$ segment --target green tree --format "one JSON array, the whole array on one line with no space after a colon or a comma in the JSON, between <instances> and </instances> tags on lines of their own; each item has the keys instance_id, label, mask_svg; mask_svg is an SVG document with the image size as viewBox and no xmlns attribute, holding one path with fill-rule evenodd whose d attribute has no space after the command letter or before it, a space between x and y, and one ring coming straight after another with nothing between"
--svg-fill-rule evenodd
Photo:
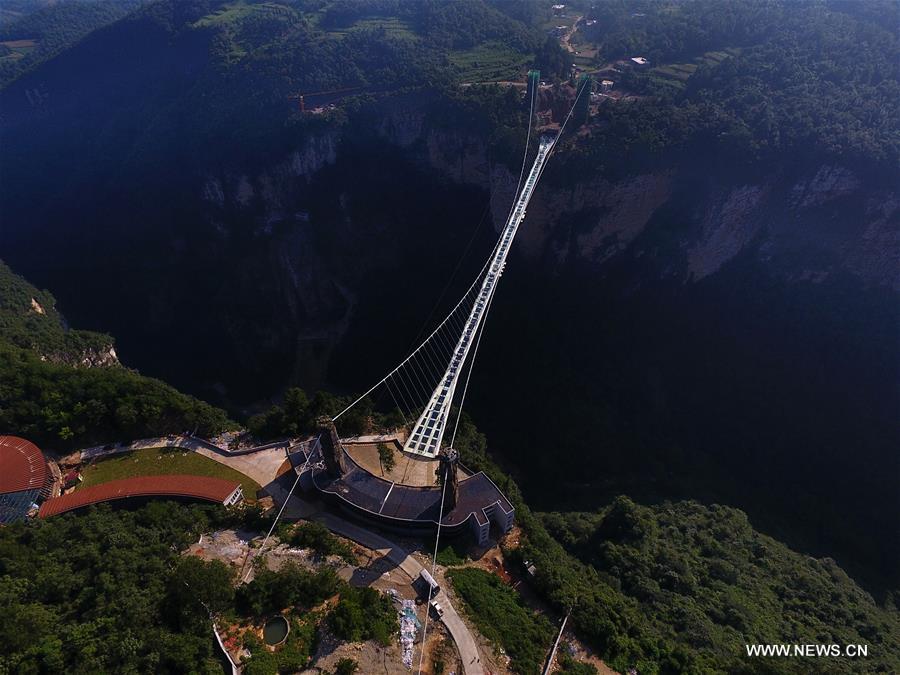
<instances>
[{"instance_id":1,"label":"green tree","mask_svg":"<svg viewBox=\"0 0 900 675\"><path fill-rule=\"evenodd\" d=\"M285 391L284 412L285 424L284 433L292 436L296 436L306 429L310 428L312 421L309 416L309 400L305 392L301 388L293 387Z\"/></svg>"},{"instance_id":2,"label":"green tree","mask_svg":"<svg viewBox=\"0 0 900 675\"><path fill-rule=\"evenodd\" d=\"M359 670L359 666L358 662L350 658L345 657L340 659L336 665L335 675L353 675Z\"/></svg>"},{"instance_id":3,"label":"green tree","mask_svg":"<svg viewBox=\"0 0 900 675\"><path fill-rule=\"evenodd\" d=\"M191 556L182 559L174 570L167 597L169 610L174 617L176 624L183 629L198 623L209 623L210 618L232 608L234 600L233 576L229 567L220 561L207 561Z\"/></svg>"},{"instance_id":4,"label":"green tree","mask_svg":"<svg viewBox=\"0 0 900 675\"><path fill-rule=\"evenodd\" d=\"M355 642L372 639L387 646L398 627L396 612L389 599L371 587L357 588L347 586L341 593L341 599L329 616L329 624L335 634L342 639Z\"/></svg>"},{"instance_id":5,"label":"green tree","mask_svg":"<svg viewBox=\"0 0 900 675\"><path fill-rule=\"evenodd\" d=\"M383 471L391 472L396 466L395 450L390 446L384 443L379 443L377 447L378 450L379 460L382 467Z\"/></svg>"}]
</instances>

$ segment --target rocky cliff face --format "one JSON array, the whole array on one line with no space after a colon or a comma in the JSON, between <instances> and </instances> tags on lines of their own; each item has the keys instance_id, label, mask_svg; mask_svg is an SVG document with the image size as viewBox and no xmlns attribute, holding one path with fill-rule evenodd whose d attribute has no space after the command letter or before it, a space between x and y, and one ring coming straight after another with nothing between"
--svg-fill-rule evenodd
<instances>
[{"instance_id":1,"label":"rocky cliff face","mask_svg":"<svg viewBox=\"0 0 900 675\"><path fill-rule=\"evenodd\" d=\"M41 355L40 360L63 365L86 368L97 367L112 367L121 365L114 347L110 345L102 348L86 348L80 351L68 353L60 352L53 352Z\"/></svg>"},{"instance_id":2,"label":"rocky cliff face","mask_svg":"<svg viewBox=\"0 0 900 675\"><path fill-rule=\"evenodd\" d=\"M889 286L900 292L900 192L874 187L848 167L825 164L792 174L784 171L750 183L731 176L703 176L702 185L684 180L686 174L694 180L703 167L691 167L687 161L683 167L666 168L613 181L591 176L564 187L544 183L535 195L525 226L519 234L518 248L530 261L540 259L557 268L569 262L587 263L597 268L634 244L637 256L643 255L648 244L639 237L653 227L654 217L676 202L690 202L690 209L675 207L683 230L678 242L679 254L659 269L662 274L676 276L687 284L704 279L743 252L751 252L774 273L798 280L822 280L831 274L849 272L871 285ZM420 161L453 181L474 184L490 193L493 224L498 230L507 217L517 181L516 170L493 161L480 138L428 129L419 116L387 121L381 130L391 142L416 150Z\"/></svg>"},{"instance_id":3,"label":"rocky cliff face","mask_svg":"<svg viewBox=\"0 0 900 675\"><path fill-rule=\"evenodd\" d=\"M546 180L537 192L515 248L526 264L558 277L571 265L593 271L599 281L629 260L642 261L629 287L660 279L687 286L708 279L738 258L747 256L774 276L793 282L820 283L834 275L850 274L868 285L900 289L900 197L889 189L874 190L848 167L825 165L790 174L785 172L754 180L713 175L687 163L614 180L592 175L565 186ZM241 303L225 312L222 329L244 368L257 369L262 353L271 348L287 361L279 370L291 380L313 386L328 381L330 356L353 322L361 285L372 273L396 274L404 265L401 237L390 222L367 216L367 187L344 175L350 163L360 163L359 150L347 150L339 133L331 132L310 136L304 145L259 173L208 174L200 190L207 221L224 241L234 238L235 225L249 229L256 244L255 252L237 263L241 270L235 284L257 287L246 295L257 321L249 325ZM411 172L437 176L437 180L481 189L488 194L494 229L501 228L514 195L519 170L494 161L481 138L431 127L421 110L397 107L384 116L377 128L380 146L362 152L389 152L404 158L402 168L388 163L375 183L402 199ZM411 233L414 247L429 246L439 234L426 223ZM398 202L390 220L405 207ZM464 232L472 223L453 224ZM434 278L432 292L438 294L440 285ZM564 147L555 161L565 161Z\"/></svg>"}]
</instances>

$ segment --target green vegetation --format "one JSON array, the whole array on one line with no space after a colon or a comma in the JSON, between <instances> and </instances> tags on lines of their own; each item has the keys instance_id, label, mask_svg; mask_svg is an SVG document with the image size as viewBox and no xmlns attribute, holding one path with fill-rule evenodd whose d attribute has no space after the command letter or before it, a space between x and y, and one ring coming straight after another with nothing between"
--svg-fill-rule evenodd
<instances>
[{"instance_id":1,"label":"green vegetation","mask_svg":"<svg viewBox=\"0 0 900 675\"><path fill-rule=\"evenodd\" d=\"M636 161L652 161L658 171L660 152L701 151L704 157L726 152L731 159L742 156L744 164L773 161L789 152L814 160L841 158L868 168L895 167L900 159L900 86L899 35L886 27L899 25L898 4L889 2L835 3L776 1L763 4L751 0L723 3L666 1L662 2L604 3L591 10L597 25L584 29L587 38L599 45L603 62L643 54L654 67L646 71L630 69L617 78L616 88L651 96L651 100L629 106L605 106L600 113L601 129L588 148L574 148L592 159L594 166L635 166Z\"/></svg>"},{"instance_id":2,"label":"green vegetation","mask_svg":"<svg viewBox=\"0 0 900 675\"><path fill-rule=\"evenodd\" d=\"M295 672L302 671L316 650L318 643L318 628L323 616L318 613L305 613L300 617L291 617L291 629L286 640L277 652L280 672Z\"/></svg>"},{"instance_id":3,"label":"green vegetation","mask_svg":"<svg viewBox=\"0 0 900 675\"><path fill-rule=\"evenodd\" d=\"M535 589L560 612L572 609L571 623L581 637L594 645L609 664L621 672L635 666L640 673L741 672L761 667L745 657L742 646L747 643L835 643L872 645L868 660L840 661L842 672L894 672L900 669L900 621L892 608L882 608L830 559L816 559L796 553L780 543L753 530L742 511L720 506L705 507L691 501L644 508L623 497L596 514L535 514L527 507L515 482L498 469L486 455L486 440L464 415L457 437L462 462L472 470L485 470L512 501L524 536L520 547L506 552L508 562L524 566L525 559L536 565ZM765 662L766 673L794 672L797 663ZM501 643L508 638L495 632L487 634ZM811 662L801 667L812 669L822 665Z\"/></svg>"},{"instance_id":4,"label":"green vegetation","mask_svg":"<svg viewBox=\"0 0 900 675\"><path fill-rule=\"evenodd\" d=\"M147 448L115 455L95 462L84 470L81 487L96 485L113 480L138 476L185 474L218 478L240 482L246 499L251 502L255 501L260 485L247 476L231 468L195 452L178 448Z\"/></svg>"},{"instance_id":5,"label":"green vegetation","mask_svg":"<svg viewBox=\"0 0 900 675\"><path fill-rule=\"evenodd\" d=\"M200 435L212 435L232 425L223 411L179 392L161 381L145 377L121 367L78 367L88 354L108 351L113 343L108 336L82 331L66 330L49 292L37 290L0 262L0 424L3 428L51 448L70 448L196 429ZM43 314L32 305L34 298Z\"/></svg>"},{"instance_id":6,"label":"green vegetation","mask_svg":"<svg viewBox=\"0 0 900 675\"><path fill-rule=\"evenodd\" d=\"M441 540L442 547L437 550L437 564L447 567L460 566L469 561L467 553L472 543L464 538L448 540ZM432 538L428 540L423 548L430 555L435 549L435 540Z\"/></svg>"},{"instance_id":7,"label":"green vegetation","mask_svg":"<svg viewBox=\"0 0 900 675\"><path fill-rule=\"evenodd\" d=\"M383 443L379 443L377 447L380 462L384 470L390 472L396 465L396 458L395 451L393 447Z\"/></svg>"},{"instance_id":8,"label":"green vegetation","mask_svg":"<svg viewBox=\"0 0 900 675\"><path fill-rule=\"evenodd\" d=\"M695 72L698 66L695 64L684 63L686 64L673 64L654 68L652 72L683 82L689 79L691 75Z\"/></svg>"},{"instance_id":9,"label":"green vegetation","mask_svg":"<svg viewBox=\"0 0 900 675\"><path fill-rule=\"evenodd\" d=\"M437 564L448 567L457 566L465 564L468 560L465 547L466 543L462 540L449 543L437 551ZM434 542L431 542L427 548L428 551L434 551Z\"/></svg>"},{"instance_id":10,"label":"green vegetation","mask_svg":"<svg viewBox=\"0 0 900 675\"><path fill-rule=\"evenodd\" d=\"M273 673L295 673L305 669L318 644L318 626L322 618L320 613L303 613L302 617L289 617L290 629L286 639L274 652L270 652L257 635L251 632L244 632L243 643L250 651L252 655L249 660L245 658L242 663L244 673L251 675L273 675Z\"/></svg>"},{"instance_id":11,"label":"green vegetation","mask_svg":"<svg viewBox=\"0 0 900 675\"><path fill-rule=\"evenodd\" d=\"M343 583L331 568L324 567L315 572L307 571L294 562L287 562L276 572L263 567L256 572L252 581L239 587L236 594L236 606L239 613L245 616L261 617L300 605L308 608L316 606L339 591Z\"/></svg>"},{"instance_id":12,"label":"green vegetation","mask_svg":"<svg viewBox=\"0 0 900 675\"><path fill-rule=\"evenodd\" d=\"M39 9L0 24L0 43L11 41L33 41L34 45L25 49L15 45L4 58L0 58L0 89L21 74L59 53L96 29L122 18L139 4L139 0L70 0L65 2L47 4Z\"/></svg>"},{"instance_id":13,"label":"green vegetation","mask_svg":"<svg viewBox=\"0 0 900 675\"><path fill-rule=\"evenodd\" d=\"M546 617L533 611L525 605L519 594L495 575L477 568L456 568L447 572L454 588L464 601L466 609L479 631L486 637L502 646L511 659L510 667L516 672L525 674L540 673L543 660L555 636L552 626Z\"/></svg>"},{"instance_id":14,"label":"green vegetation","mask_svg":"<svg viewBox=\"0 0 900 675\"><path fill-rule=\"evenodd\" d=\"M18 523L0 528L0 637L4 646L0 661L0 671L14 673L221 672L210 637L209 620L201 601L217 611L229 605L230 575L221 564L182 559L178 552L193 542L202 531L235 523L222 507L180 505L169 502L154 502L139 510L113 510L105 506L77 515L63 515L44 521ZM193 585L189 592L183 582Z\"/></svg>"},{"instance_id":15,"label":"green vegetation","mask_svg":"<svg viewBox=\"0 0 900 675\"><path fill-rule=\"evenodd\" d=\"M83 361L109 352L113 345L113 337L95 332L66 329L62 315L56 309L54 297L47 291L40 291L16 274L0 260L0 341L22 349L33 351L52 362L81 365Z\"/></svg>"},{"instance_id":16,"label":"green vegetation","mask_svg":"<svg viewBox=\"0 0 900 675\"><path fill-rule=\"evenodd\" d=\"M376 640L386 647L398 629L397 613L388 597L371 588L357 589L342 581L331 568L322 568L314 572L303 569L295 563L287 562L277 571L260 568L251 582L241 586L236 590L235 607L240 615L258 620L289 609L300 608L304 610L302 620L292 619L292 627L285 644L273 654L264 649L255 638L244 639L253 655L247 664L250 668L249 673L295 672L304 668L314 650L317 638L315 631L321 616L307 611L338 593L341 599L326 618L335 636L348 641Z\"/></svg>"},{"instance_id":17,"label":"green vegetation","mask_svg":"<svg viewBox=\"0 0 900 675\"><path fill-rule=\"evenodd\" d=\"M160 223L203 220L134 212L134 203L165 203L167 212L196 216L196 204L160 197L198 192L195 185L161 185L162 177L199 174L215 165L247 172L280 160L320 126L345 123L349 138L357 141L386 109L367 99L347 102L345 112L316 122L288 113L287 93L345 87L401 91L408 87L437 92L427 119L431 126L484 138L491 157L513 164L521 152L522 106L517 92L481 87L452 90L460 57L468 68L501 54L532 54L543 73L562 75L568 62L553 38L541 41L509 19L522 8L474 2L404 4L376 2L301 3L282 12L277 3L155 3L108 31L93 35L54 65L14 84L3 106L29 122L4 128L3 220L28 223L70 257L77 238L61 236L48 224L64 220L73 203L87 203L95 186L136 189L140 177L152 176L151 188L79 215L100 238L117 231L133 214L137 248ZM772 175L798 162L834 160L881 169L870 175L894 176L898 154L896 3L744 2L600 2L596 30L603 60L644 52L654 67L626 74L615 86L647 97L633 104L603 107L590 136L559 157L546 177L559 181L639 170L663 171L672 162L759 169ZM685 503L644 507L622 498L598 513L534 515L513 483L488 460L485 440L468 423L459 438L466 465L485 469L514 502L525 541L508 559L536 563L538 592L560 612L574 606L572 625L620 671L636 665L641 673L768 670L775 672L798 666L744 661L740 651L744 641L858 641L874 645L870 660L835 667L900 672L896 611L880 607L833 563L804 557L754 531L740 511ZM0 322L0 426L54 447L83 445L194 428L209 434L229 424L223 412L121 368L79 370L40 361L44 354L60 354L66 363L91 348L111 345L106 336L68 331L39 317L14 283ZM134 655L110 652L133 647L130 635L113 634L113 627L129 619L104 593L132 570L96 565L96 576L85 571L105 554L70 546L66 536L58 542L83 568L61 592L59 569L34 566L35 578L17 572L10 623L1 623L11 669L61 671L76 665L101 672L186 669L202 662L204 652L168 628L141 639ZM610 434L608 456L639 456L645 476L665 476L687 453L665 432L678 426L642 424L649 408L622 422L645 433L635 441L613 429L620 407L590 404L577 386L581 401L571 414ZM341 398L293 391L282 404L250 422L259 437L297 435L311 429L316 415L340 410ZM46 80L54 91L98 68L100 82L131 83L134 87L78 90L33 116L27 95ZM163 95L155 85L165 70L133 67L158 54L160 68L200 74ZM215 278L206 296L227 295L231 288L216 275L233 260L197 269L183 289ZM168 260L173 241L206 240L207 231L172 228L147 258ZM241 601L256 609L278 607L275 582L265 582ZM267 251L273 242L234 226L228 233L233 249L254 243ZM772 426L753 441L816 444ZM131 578L117 589L129 603L156 601ZM291 571L295 601L316 599L319 591ZM368 403L341 430L367 430L375 423ZM108 533L116 551L133 540L99 521L80 521ZM348 600L338 620L352 635L358 614ZM69 629L70 602L84 612L89 625ZM32 607L36 596L53 592L65 596L59 605ZM630 450L638 445L659 447L652 463ZM878 328L876 311L862 329L867 341ZM82 158L83 175L71 174L71 157ZM115 278L134 261L127 262L103 274ZM47 184L58 186L53 202L45 202ZM750 436L757 426L751 415L741 432ZM139 533L164 544L164 536L143 529ZM156 628L141 614L136 626ZM816 419L802 407L795 418ZM581 459L576 444L560 443ZM853 545L869 535L857 528ZM37 250L37 238L18 247ZM113 51L134 59L107 59ZM835 530L845 523L823 518ZM152 283L165 278L153 269Z\"/></svg>"},{"instance_id":18,"label":"green vegetation","mask_svg":"<svg viewBox=\"0 0 900 675\"><path fill-rule=\"evenodd\" d=\"M474 85L447 92L446 99L429 109L428 121L433 127L452 132L462 127L483 139L492 155L512 166L521 162L525 139L521 130L527 127L527 109L523 106L521 92L515 88L492 85Z\"/></svg>"},{"instance_id":19,"label":"green vegetation","mask_svg":"<svg viewBox=\"0 0 900 675\"><path fill-rule=\"evenodd\" d=\"M322 524L315 522L308 522L296 526L280 525L278 531L279 539L293 547L313 550L321 555L336 555L341 557L350 564L356 564L356 560L351 546L333 534Z\"/></svg>"},{"instance_id":20,"label":"green vegetation","mask_svg":"<svg viewBox=\"0 0 900 675\"><path fill-rule=\"evenodd\" d=\"M390 598L369 587L358 588L345 586L341 592L340 601L329 616L329 625L336 636L347 641L357 642L367 640L374 640L385 646L390 645L392 636L398 631L397 613L392 604Z\"/></svg>"},{"instance_id":21,"label":"green vegetation","mask_svg":"<svg viewBox=\"0 0 900 675\"><path fill-rule=\"evenodd\" d=\"M176 622L180 630L201 633L209 626L210 616L218 616L232 609L235 595L233 586L234 576L232 570L224 563L218 560L207 561L191 556L179 559L173 573L166 597L166 611Z\"/></svg>"},{"instance_id":22,"label":"green vegetation","mask_svg":"<svg viewBox=\"0 0 900 675\"><path fill-rule=\"evenodd\" d=\"M340 659L336 665L335 675L354 675L359 669L358 662L350 658L345 657L345 658Z\"/></svg>"},{"instance_id":23,"label":"green vegetation","mask_svg":"<svg viewBox=\"0 0 900 675\"><path fill-rule=\"evenodd\" d=\"M640 613L651 625L654 634L684 642L697 652L699 663L712 670L733 670L740 661L736 648L753 635L752 642L769 643L814 641L828 635L827 643L871 645L870 657L879 660L878 669L893 670L900 661L900 619L881 609L830 559L817 560L794 553L778 542L753 530L742 511L715 505L708 507L693 502L667 503L652 507L643 507L622 496L596 514L548 514L541 517L550 534L636 602ZM861 664L844 663L847 670L859 669Z\"/></svg>"},{"instance_id":24,"label":"green vegetation","mask_svg":"<svg viewBox=\"0 0 900 675\"><path fill-rule=\"evenodd\" d=\"M310 433L316 430L316 421L321 417L332 417L342 410L353 401L353 397L341 397L322 391L316 392L310 399L301 388L291 387L285 392L283 404L274 406L265 412L254 415L248 420L248 430L257 438L264 439L294 437ZM398 409L384 415L375 411L372 400L364 399L341 417L340 430L343 435L354 435L368 433L378 429L394 429L403 423L402 415Z\"/></svg>"},{"instance_id":25,"label":"green vegetation","mask_svg":"<svg viewBox=\"0 0 900 675\"><path fill-rule=\"evenodd\" d=\"M383 34L395 39L400 38L411 39L416 38L415 27L407 20L396 17L373 17L361 17L348 26L341 28L333 28L327 31L328 35L341 36L347 36L352 30L362 30L375 31L379 34Z\"/></svg>"},{"instance_id":26,"label":"green vegetation","mask_svg":"<svg viewBox=\"0 0 900 675\"><path fill-rule=\"evenodd\" d=\"M457 75L462 82L475 82L509 80L516 80L520 79L523 68L530 60L529 56L513 49L500 42L487 42L467 50L452 51L448 55L451 64L455 67Z\"/></svg>"},{"instance_id":27,"label":"green vegetation","mask_svg":"<svg viewBox=\"0 0 900 675\"><path fill-rule=\"evenodd\" d=\"M506 11L504 7L477 0L459 0L450 4L439 0L421 0L414 2L391 0L340 0L330 3L316 20L316 25L328 31L336 31L369 26L380 29L382 25L403 26L405 32L421 38L417 46L422 53L432 49L447 50L467 50L484 43L500 42L520 52L527 51L535 42L535 32Z\"/></svg>"},{"instance_id":28,"label":"green vegetation","mask_svg":"<svg viewBox=\"0 0 900 675\"><path fill-rule=\"evenodd\" d=\"M555 671L555 675L597 675L597 670L592 664L579 662L567 653L565 644L561 644L558 659L559 669Z\"/></svg>"},{"instance_id":29,"label":"green vegetation","mask_svg":"<svg viewBox=\"0 0 900 675\"><path fill-rule=\"evenodd\" d=\"M233 425L223 411L184 394L158 380L141 376L123 368L75 368L43 362L36 354L0 343L0 426L50 448L73 448L134 438L149 437L191 429L209 437Z\"/></svg>"},{"instance_id":30,"label":"green vegetation","mask_svg":"<svg viewBox=\"0 0 900 675\"><path fill-rule=\"evenodd\" d=\"M256 624L280 611L303 608L299 616L286 615L292 626L285 642L272 654L248 631L243 638L253 654L244 671L251 675L303 671L316 648L318 627L325 613L308 611L339 592L342 596L333 621L355 639L377 639L386 645L398 626L390 600L371 589L353 590L328 567L312 572L288 562L276 572L260 568L251 582L234 589L234 572L223 563L180 555L201 533L225 527L248 526L243 514L220 507L154 502L135 510L114 510L106 505L50 519L17 523L0 529L0 638L4 643L0 672L31 673L94 672L221 673L217 650L210 633L210 617L217 617L223 624L238 624L250 617Z\"/></svg>"},{"instance_id":31,"label":"green vegetation","mask_svg":"<svg viewBox=\"0 0 900 675\"><path fill-rule=\"evenodd\" d=\"M251 658L244 657L242 660L242 672L248 675L272 675L279 672L281 663L280 657L280 652L270 652L259 638L254 635L249 635L244 639L244 644L251 653Z\"/></svg>"}]
</instances>

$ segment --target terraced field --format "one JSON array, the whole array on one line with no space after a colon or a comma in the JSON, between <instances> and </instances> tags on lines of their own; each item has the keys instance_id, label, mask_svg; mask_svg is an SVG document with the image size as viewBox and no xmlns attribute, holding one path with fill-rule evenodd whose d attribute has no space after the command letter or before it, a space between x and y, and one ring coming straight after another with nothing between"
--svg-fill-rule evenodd
<instances>
[{"instance_id":1,"label":"terraced field","mask_svg":"<svg viewBox=\"0 0 900 675\"><path fill-rule=\"evenodd\" d=\"M529 59L528 55L516 51L500 43L494 42L487 42L469 50L461 51L451 51L448 56L450 61L464 82L479 82L496 81L519 78Z\"/></svg>"},{"instance_id":2,"label":"terraced field","mask_svg":"<svg viewBox=\"0 0 900 675\"><path fill-rule=\"evenodd\" d=\"M707 52L688 63L665 64L655 67L650 71L652 75L662 78L670 86L676 86L680 88L700 66L715 66L740 53L738 48L729 48L725 50Z\"/></svg>"},{"instance_id":3,"label":"terraced field","mask_svg":"<svg viewBox=\"0 0 900 675\"><path fill-rule=\"evenodd\" d=\"M337 28L329 30L328 33L334 35L344 35L355 29L371 29L383 31L390 36L411 39L415 39L417 35L413 26L408 22L397 17L385 17L373 16L360 19L351 24L346 27Z\"/></svg>"}]
</instances>

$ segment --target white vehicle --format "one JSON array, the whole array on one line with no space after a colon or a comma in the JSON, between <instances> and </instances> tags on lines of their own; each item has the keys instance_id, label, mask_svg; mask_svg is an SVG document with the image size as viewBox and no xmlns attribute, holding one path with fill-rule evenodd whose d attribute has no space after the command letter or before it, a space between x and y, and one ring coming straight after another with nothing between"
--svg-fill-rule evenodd
<instances>
[{"instance_id":1,"label":"white vehicle","mask_svg":"<svg viewBox=\"0 0 900 675\"><path fill-rule=\"evenodd\" d=\"M432 600L430 604L431 609L433 610L437 617L442 617L444 612L442 607L436 600Z\"/></svg>"},{"instance_id":2,"label":"white vehicle","mask_svg":"<svg viewBox=\"0 0 900 675\"><path fill-rule=\"evenodd\" d=\"M431 597L440 592L440 587L428 571L423 569L420 573L419 580L427 596L430 590Z\"/></svg>"}]
</instances>

